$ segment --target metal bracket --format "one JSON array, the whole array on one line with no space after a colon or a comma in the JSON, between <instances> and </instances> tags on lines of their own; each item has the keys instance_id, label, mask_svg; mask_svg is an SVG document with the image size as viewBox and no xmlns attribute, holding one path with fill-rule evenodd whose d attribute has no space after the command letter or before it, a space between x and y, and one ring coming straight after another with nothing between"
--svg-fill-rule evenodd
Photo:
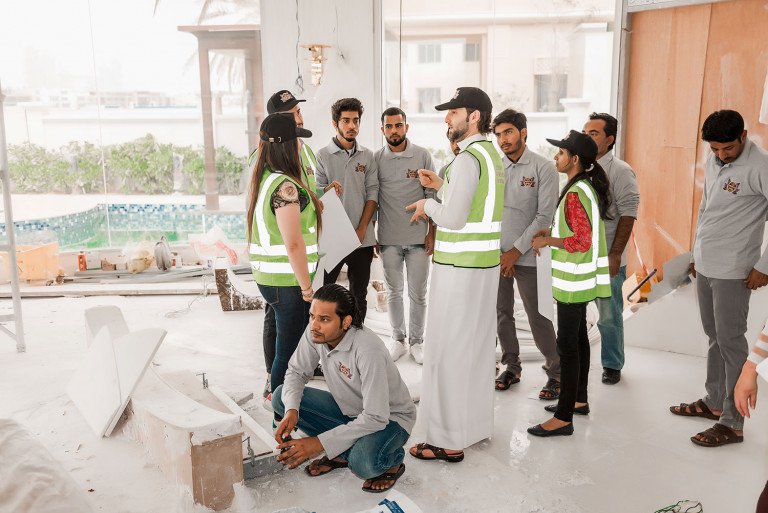
<instances>
[{"instance_id":1,"label":"metal bracket","mask_svg":"<svg viewBox=\"0 0 768 513\"><path fill-rule=\"evenodd\" d=\"M255 467L255 453L252 448L250 442L250 436L247 436L243 442L246 444L246 448L248 456L248 461L252 467Z\"/></svg>"},{"instance_id":2,"label":"metal bracket","mask_svg":"<svg viewBox=\"0 0 768 513\"><path fill-rule=\"evenodd\" d=\"M206 377L206 373L204 372L196 374L198 376L202 376L202 384L204 389L207 389L208 387L208 381Z\"/></svg>"}]
</instances>

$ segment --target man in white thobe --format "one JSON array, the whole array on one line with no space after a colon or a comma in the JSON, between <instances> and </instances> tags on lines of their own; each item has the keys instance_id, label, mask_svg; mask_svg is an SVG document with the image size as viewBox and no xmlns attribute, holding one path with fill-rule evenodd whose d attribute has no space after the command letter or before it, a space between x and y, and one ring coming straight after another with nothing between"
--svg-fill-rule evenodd
<instances>
[{"instance_id":1,"label":"man in white thobe","mask_svg":"<svg viewBox=\"0 0 768 513\"><path fill-rule=\"evenodd\" d=\"M477 266L446 265L439 262L437 242L435 260L429 294L426 335L430 342L425 349L419 418L426 430L425 441L410 448L411 456L427 460L461 461L464 456L463 449L491 436L493 428L493 389L495 357L496 292L499 280L498 255L494 255L496 264ZM445 120L449 128L448 135L457 141L461 151L450 165L450 179L444 182L434 171L419 170L422 185L436 189L442 204L432 199L420 200L407 208L415 211L413 219L429 217L438 227L455 233L467 227L471 209L481 181L481 163L467 148L487 140L484 134L490 132L491 102L483 90L463 86L449 102L437 106L436 110L448 110ZM497 152L488 145L483 145L482 152L487 155L487 148L495 154L495 164L483 164L495 182L492 187L503 187L503 173ZM484 201L495 202L491 192Z\"/></svg>"}]
</instances>

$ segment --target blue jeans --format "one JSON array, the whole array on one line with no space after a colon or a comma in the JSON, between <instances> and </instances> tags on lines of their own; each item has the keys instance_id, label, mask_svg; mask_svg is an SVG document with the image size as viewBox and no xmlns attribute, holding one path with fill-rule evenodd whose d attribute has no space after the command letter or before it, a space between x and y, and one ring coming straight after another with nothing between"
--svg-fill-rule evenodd
<instances>
[{"instance_id":1,"label":"blue jeans","mask_svg":"<svg viewBox=\"0 0 768 513\"><path fill-rule=\"evenodd\" d=\"M392 337L396 340L405 340L406 334L403 299L404 283L403 264L407 273L407 286L410 303L408 336L410 345L422 343L425 323L427 283L430 260L424 249L424 245L380 245L380 251L386 284L389 290L388 299L388 308L389 318L393 331Z\"/></svg>"},{"instance_id":2,"label":"blue jeans","mask_svg":"<svg viewBox=\"0 0 768 513\"><path fill-rule=\"evenodd\" d=\"M621 371L625 363L624 346L623 308L622 286L626 278L626 266L621 266L616 276L611 278L611 298L598 298L596 302L599 312L598 328L601 335L601 351L602 367Z\"/></svg>"},{"instance_id":3,"label":"blue jeans","mask_svg":"<svg viewBox=\"0 0 768 513\"><path fill-rule=\"evenodd\" d=\"M404 458L404 445L411 435L395 421L390 421L383 430L363 436L338 457L348 462L350 470L361 479L370 479L384 473L390 468L400 465ZM330 393L310 387L305 387L300 405L298 427L309 436L313 437L354 420L354 418L344 415ZM273 391L272 403L275 414L282 418L285 413L285 407L282 401L282 385Z\"/></svg>"},{"instance_id":4,"label":"blue jeans","mask_svg":"<svg viewBox=\"0 0 768 513\"><path fill-rule=\"evenodd\" d=\"M262 339L264 354L266 372L271 374L271 370L275 357L276 335L276 331L275 310L266 302L264 309L265 313L263 329L263 341Z\"/></svg>"},{"instance_id":5,"label":"blue jeans","mask_svg":"<svg viewBox=\"0 0 768 513\"><path fill-rule=\"evenodd\" d=\"M272 390L283 383L289 360L295 351L309 321L309 303L302 299L300 286L279 287L258 284L259 289L264 299L274 311L276 330L275 352L270 374Z\"/></svg>"}]
</instances>

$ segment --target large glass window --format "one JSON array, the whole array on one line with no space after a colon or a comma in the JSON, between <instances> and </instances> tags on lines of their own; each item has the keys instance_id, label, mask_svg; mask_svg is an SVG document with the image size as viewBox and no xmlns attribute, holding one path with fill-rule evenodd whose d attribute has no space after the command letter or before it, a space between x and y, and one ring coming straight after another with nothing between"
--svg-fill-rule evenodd
<instances>
[{"instance_id":1,"label":"large glass window","mask_svg":"<svg viewBox=\"0 0 768 513\"><path fill-rule=\"evenodd\" d=\"M162 0L139 6L132 0L78 0L45 3L45 15L40 14L40 2L10 0L3 5L0 20L0 47L10 49L0 55L0 78L6 96L4 106L15 217L20 244L57 241L62 249L117 248L139 241L155 242L164 234L172 241L187 242L188 233L201 233L218 224L231 239L244 239L241 190L246 157L249 152L246 84L243 52L212 50L209 56L211 93L211 131L216 174L213 191L219 200L219 211L206 210L204 130L198 50L199 33L180 27L220 21L228 5L200 12L200 4L177 0ZM239 24L258 24L258 1L232 15Z\"/></svg>"},{"instance_id":2,"label":"large glass window","mask_svg":"<svg viewBox=\"0 0 768 513\"><path fill-rule=\"evenodd\" d=\"M534 75L535 112L550 112L563 111L565 107L560 103L560 99L567 97L567 74L545 74L541 75Z\"/></svg>"},{"instance_id":3,"label":"large glass window","mask_svg":"<svg viewBox=\"0 0 768 513\"><path fill-rule=\"evenodd\" d=\"M420 43L418 46L418 62L421 64L437 63L441 62L441 45L433 43Z\"/></svg>"},{"instance_id":4,"label":"large glass window","mask_svg":"<svg viewBox=\"0 0 768 513\"><path fill-rule=\"evenodd\" d=\"M464 60L467 62L476 62L480 60L480 43L465 43Z\"/></svg>"},{"instance_id":5,"label":"large glass window","mask_svg":"<svg viewBox=\"0 0 768 513\"><path fill-rule=\"evenodd\" d=\"M418 98L418 113L426 113L432 111L434 106L440 103L440 87L431 87L429 88L420 88L417 90Z\"/></svg>"},{"instance_id":6,"label":"large glass window","mask_svg":"<svg viewBox=\"0 0 768 513\"><path fill-rule=\"evenodd\" d=\"M484 89L492 99L495 114L509 107L526 113L528 120L528 147L549 157L553 152L545 138L562 137L570 129L580 129L590 111L609 111L615 0L489 0L477 3L454 0L384 0L384 98L387 106L400 106L409 115L409 137L415 143L429 148L438 162L446 162L451 156L445 134L444 113L436 112L433 106L449 99L459 86L475 86ZM439 99L433 96L439 89Z\"/></svg>"}]
</instances>

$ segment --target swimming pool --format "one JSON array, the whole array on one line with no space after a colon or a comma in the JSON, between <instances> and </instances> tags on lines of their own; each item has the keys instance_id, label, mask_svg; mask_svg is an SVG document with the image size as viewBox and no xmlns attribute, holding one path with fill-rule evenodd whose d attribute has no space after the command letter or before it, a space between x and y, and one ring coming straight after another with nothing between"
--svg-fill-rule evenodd
<instances>
[{"instance_id":1,"label":"swimming pool","mask_svg":"<svg viewBox=\"0 0 768 513\"><path fill-rule=\"evenodd\" d=\"M57 241L62 250L92 249L110 247L121 247L128 243L143 241L158 241L163 234L172 242L187 242L189 234L205 233L214 226L219 226L231 241L245 241L245 212L214 212L206 210L203 204L121 203L101 203L90 209L72 214L14 222L18 244L30 244ZM7 237L5 224L0 224L0 239Z\"/></svg>"}]
</instances>

